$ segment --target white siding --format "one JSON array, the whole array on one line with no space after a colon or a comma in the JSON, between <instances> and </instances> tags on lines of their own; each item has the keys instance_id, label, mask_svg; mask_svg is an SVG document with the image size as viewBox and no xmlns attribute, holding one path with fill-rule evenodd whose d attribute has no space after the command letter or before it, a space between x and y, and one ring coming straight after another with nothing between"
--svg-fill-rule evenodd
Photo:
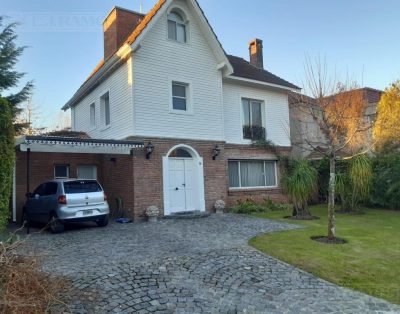
<instances>
[{"instance_id":1,"label":"white siding","mask_svg":"<svg viewBox=\"0 0 400 314\"><path fill-rule=\"evenodd\" d=\"M240 84L224 82L223 86L224 108L225 130L225 139L227 143L240 144L251 142L248 140L243 140L242 125L242 111L241 98L247 98L261 100L264 102L265 115L264 118L267 136L275 145L284 146L291 146L290 137L289 112L287 92L282 92L270 91L264 88L260 88L245 86L241 86Z\"/></svg>"},{"instance_id":2,"label":"white siding","mask_svg":"<svg viewBox=\"0 0 400 314\"><path fill-rule=\"evenodd\" d=\"M134 114L135 136L151 136L211 140L223 140L223 115L222 82L221 74L217 69L217 62L196 21L183 2L176 1L184 10L189 20L189 42L185 44L178 43L167 39L167 24L166 15L162 16L145 37L139 50L134 54L133 65L134 89L134 99L135 109ZM190 114L178 114L171 112L170 106L171 98L171 80L188 83L192 92L191 99L194 111Z\"/></svg>"},{"instance_id":3,"label":"white siding","mask_svg":"<svg viewBox=\"0 0 400 314\"><path fill-rule=\"evenodd\" d=\"M72 110L73 114L73 125L74 131L81 131L85 132L94 138L122 139L133 135L133 115L131 67L131 63L129 60L120 67L95 89L91 92ZM107 92L109 92L110 102L110 112L111 124L106 128L101 124L100 113L100 97ZM95 108L96 128L90 127L90 105L95 102Z\"/></svg>"}]
</instances>

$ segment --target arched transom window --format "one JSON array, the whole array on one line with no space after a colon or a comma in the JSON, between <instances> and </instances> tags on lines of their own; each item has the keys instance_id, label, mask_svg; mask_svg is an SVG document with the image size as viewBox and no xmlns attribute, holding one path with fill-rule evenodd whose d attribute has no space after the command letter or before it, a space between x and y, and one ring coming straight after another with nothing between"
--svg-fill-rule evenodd
<instances>
[{"instance_id":1,"label":"arched transom window","mask_svg":"<svg viewBox=\"0 0 400 314\"><path fill-rule=\"evenodd\" d=\"M175 11L171 11L168 15L168 38L172 40L174 40L181 43L186 43L187 41L187 29L185 20L181 14Z\"/></svg>"}]
</instances>

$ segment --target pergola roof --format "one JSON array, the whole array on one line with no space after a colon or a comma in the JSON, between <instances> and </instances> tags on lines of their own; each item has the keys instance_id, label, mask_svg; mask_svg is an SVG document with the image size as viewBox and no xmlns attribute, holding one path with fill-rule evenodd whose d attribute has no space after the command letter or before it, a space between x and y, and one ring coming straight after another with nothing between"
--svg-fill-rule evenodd
<instances>
[{"instance_id":1,"label":"pergola roof","mask_svg":"<svg viewBox=\"0 0 400 314\"><path fill-rule=\"evenodd\" d=\"M19 146L21 151L27 151L28 149L32 152L43 152L66 153L83 153L106 154L130 154L133 149L144 148L144 143L142 142L123 140L97 139L93 139L70 137L46 136L24 136L16 140L16 146Z\"/></svg>"}]
</instances>

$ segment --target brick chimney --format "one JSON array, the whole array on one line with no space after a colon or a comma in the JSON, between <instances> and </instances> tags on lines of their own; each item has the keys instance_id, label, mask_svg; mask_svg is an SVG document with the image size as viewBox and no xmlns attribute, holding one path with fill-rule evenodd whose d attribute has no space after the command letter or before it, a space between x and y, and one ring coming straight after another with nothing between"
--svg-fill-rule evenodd
<instances>
[{"instance_id":1,"label":"brick chimney","mask_svg":"<svg viewBox=\"0 0 400 314\"><path fill-rule=\"evenodd\" d=\"M263 68L263 45L262 40L258 39L254 39L249 43L250 59L250 63L258 68L264 69Z\"/></svg>"},{"instance_id":2,"label":"brick chimney","mask_svg":"<svg viewBox=\"0 0 400 314\"><path fill-rule=\"evenodd\" d=\"M139 13L115 6L106 18L103 23L104 43L104 60L106 60L112 56L122 45L126 39L141 21L145 15Z\"/></svg>"}]
</instances>

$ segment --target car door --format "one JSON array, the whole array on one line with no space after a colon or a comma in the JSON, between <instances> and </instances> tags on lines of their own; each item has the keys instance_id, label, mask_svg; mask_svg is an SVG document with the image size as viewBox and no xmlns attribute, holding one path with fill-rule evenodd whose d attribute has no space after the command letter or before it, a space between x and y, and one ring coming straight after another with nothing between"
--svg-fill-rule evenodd
<instances>
[{"instance_id":1,"label":"car door","mask_svg":"<svg viewBox=\"0 0 400 314\"><path fill-rule=\"evenodd\" d=\"M44 194L45 190L46 183L42 183L44 184L39 185L30 196L27 201L25 205L25 213L29 216L30 220L35 221L40 221L40 214L41 202L41 198L39 197Z\"/></svg>"},{"instance_id":2,"label":"car door","mask_svg":"<svg viewBox=\"0 0 400 314\"><path fill-rule=\"evenodd\" d=\"M25 207L26 212L31 220L34 221L46 223L48 222L51 211L55 210L57 205L57 199L56 201L57 193L57 188L58 186L56 182L48 182L42 184L35 189L31 198L29 198Z\"/></svg>"},{"instance_id":3,"label":"car door","mask_svg":"<svg viewBox=\"0 0 400 314\"><path fill-rule=\"evenodd\" d=\"M51 212L56 211L58 205L57 200L57 195L58 183L56 182L47 182L45 185L44 191L40 197L40 208L38 208L38 213L40 221L41 222L46 223L49 221L50 215Z\"/></svg>"}]
</instances>

